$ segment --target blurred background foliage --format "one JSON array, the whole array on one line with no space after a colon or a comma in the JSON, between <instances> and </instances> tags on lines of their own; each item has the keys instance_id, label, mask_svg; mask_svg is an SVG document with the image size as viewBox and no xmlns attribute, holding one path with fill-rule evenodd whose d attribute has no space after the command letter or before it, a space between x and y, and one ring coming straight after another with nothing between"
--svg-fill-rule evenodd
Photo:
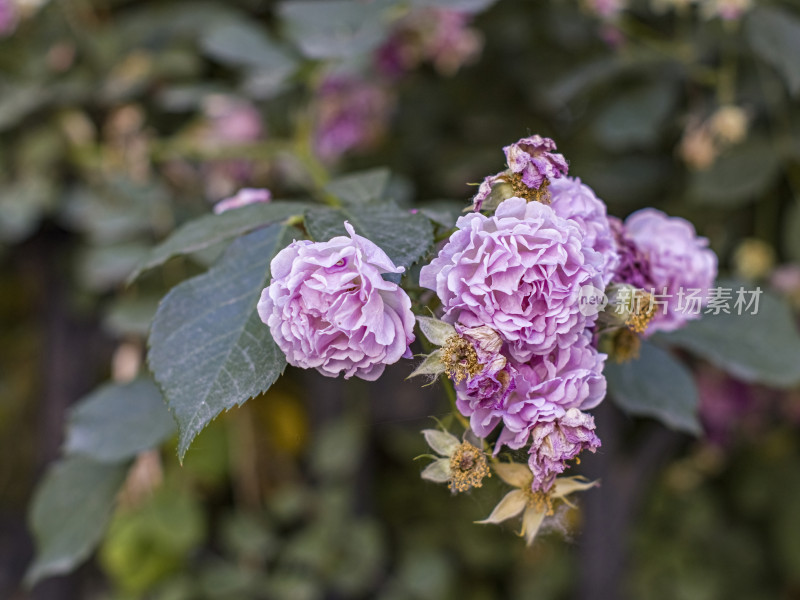
<instances>
[{"instance_id":1,"label":"blurred background foliage","mask_svg":"<svg viewBox=\"0 0 800 600\"><path fill-rule=\"evenodd\" d=\"M389 165L391 194L400 205L424 207L448 225L484 175L500 170L500 147L529 132L552 136L570 161L570 171L592 186L618 217L648 205L691 219L717 250L724 273L770 288L800 311L800 5L790 1L702 0L505 0L203 2L108 0L0 0L0 391L0 594L3 598L304 599L639 598L643 599L800 598L800 438L800 390L774 390L733 379L707 363L692 361L706 436L693 440L644 419L631 419L607 402L597 416L604 450L584 462L583 473L603 479L563 521L568 537L544 536L529 550L507 531L472 525L492 508L492 494L454 496L419 479L420 464L410 459L427 451L418 431L447 410L439 390L401 384L409 365L396 367L376 384L336 381L293 371L268 393L223 416L199 436L180 467L170 418L131 423L132 430L91 437L91 426L119 410L94 386L106 380L140 403L161 399L147 379L136 379L157 299L178 282L205 269L223 249L219 244L171 261L126 286L126 279L156 241L241 187L269 187L277 198L319 198L332 174ZM33 558L33 542L25 517L37 481L52 492L30 508L34 531L48 521L73 528L40 576L62 573L27 588L20 583ZM432 4L461 12L445 44L431 50L428 41ZM155 448L136 445L146 432Z\"/></svg>"}]
</instances>

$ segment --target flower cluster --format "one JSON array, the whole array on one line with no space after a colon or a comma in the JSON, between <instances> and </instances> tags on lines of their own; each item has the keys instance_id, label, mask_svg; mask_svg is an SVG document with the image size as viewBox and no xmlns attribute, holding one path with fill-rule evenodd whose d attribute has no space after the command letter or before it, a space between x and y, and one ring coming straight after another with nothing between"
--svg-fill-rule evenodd
<instances>
[{"instance_id":1,"label":"flower cluster","mask_svg":"<svg viewBox=\"0 0 800 600\"><path fill-rule=\"evenodd\" d=\"M508 169L485 179L472 202L474 211L460 218L453 233L430 264L420 271L420 285L435 291L441 303L441 319L452 326L451 338L432 341L441 345L434 364L454 381L457 407L475 434L485 439L499 429L494 446L494 455L504 448L528 450L532 491L549 496L558 475L584 450L594 451L600 446L593 419L586 411L598 406L606 394L606 381L602 373L607 356L597 350L599 338L609 327L597 324L597 313L581 310L579 296L587 290L601 294L607 289L618 295L626 291L638 306L653 298L650 289L674 295L680 287L700 289L699 297L705 299L716 275L716 257L688 222L650 209L631 215L624 223L608 216L606 206L584 182L567 176L567 163L552 140L534 135L504 147ZM634 307L616 327L627 326L628 336L675 329L690 318L668 301L661 312ZM622 348L619 355L632 356L637 348L633 344L629 352ZM427 363L425 373L437 372Z\"/></svg>"},{"instance_id":2,"label":"flower cluster","mask_svg":"<svg viewBox=\"0 0 800 600\"><path fill-rule=\"evenodd\" d=\"M567 177L567 163L551 139L533 135L503 148L509 169L485 179L473 201L472 211L462 216L436 256L419 273L420 287L435 291L440 305L438 318L416 317L424 336L437 347L411 375L448 376L454 384L456 409L466 431L462 441L446 431L425 430L426 440L437 455L422 477L447 484L454 493L477 488L494 471L520 489L507 494L486 522L498 522L522 513L524 534L530 541L544 518L553 512L553 502L594 485L572 477L559 477L583 451L595 452L601 443L589 412L605 399L606 383L603 371L607 356L597 346L608 347L617 361L636 355L640 335L677 329L696 314L679 308L683 288L698 291L695 301L707 304L716 274L717 258L688 222L653 209L640 210L623 221L608 216L605 203L580 179ZM323 375L377 379L387 366L410 354L414 323L411 299L402 288L382 276L402 272L378 246L359 235L345 222L347 234L326 242L296 241L277 254L271 265L272 280L258 302L258 312L291 365L319 370ZM269 199L267 190L245 190L219 205L220 210ZM581 299L606 295L614 298L620 316L586 309ZM503 448L528 451L528 465L500 463L496 457ZM651 309L657 297L661 311Z\"/></svg>"},{"instance_id":3,"label":"flower cluster","mask_svg":"<svg viewBox=\"0 0 800 600\"><path fill-rule=\"evenodd\" d=\"M436 291L442 305L442 319L455 325L458 341L447 344L453 348L470 348L474 363L460 374L444 360L444 370L450 372L457 388L457 406L476 434L484 438L502 424L494 453L506 446L515 450L528 446L533 490L549 493L557 474L584 449L594 451L599 445L592 418L581 411L597 406L606 393L602 372L605 356L594 348L591 330L596 318L579 311L578 297L583 287L604 288L618 263L616 246L603 203L579 180L564 179L568 165L552 140L532 135L504 148L510 170L487 179L473 202L476 211L458 219L457 229L434 260L420 271L420 285ZM478 212L499 183L513 196L502 199L491 217Z\"/></svg>"}]
</instances>

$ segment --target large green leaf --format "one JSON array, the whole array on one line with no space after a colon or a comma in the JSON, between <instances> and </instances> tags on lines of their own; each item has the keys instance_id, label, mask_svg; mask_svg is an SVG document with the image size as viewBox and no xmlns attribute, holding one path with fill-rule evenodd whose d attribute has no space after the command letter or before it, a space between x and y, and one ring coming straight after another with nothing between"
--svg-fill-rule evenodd
<instances>
[{"instance_id":1,"label":"large green leaf","mask_svg":"<svg viewBox=\"0 0 800 600\"><path fill-rule=\"evenodd\" d=\"M789 387L800 383L800 336L789 308L781 300L764 291L760 298L757 314L738 314L731 301L731 314L722 313L718 315L707 314L677 331L660 335L663 340L689 350L743 380L781 387ZM720 286L734 289L733 299L736 300L739 286L729 282L721 282Z\"/></svg>"},{"instance_id":2,"label":"large green leaf","mask_svg":"<svg viewBox=\"0 0 800 600\"><path fill-rule=\"evenodd\" d=\"M755 199L771 185L778 173L780 165L778 156L770 142L764 139L754 139L733 148L718 158L710 168L694 173L689 183L689 196L697 204L735 208Z\"/></svg>"},{"instance_id":3,"label":"large green leaf","mask_svg":"<svg viewBox=\"0 0 800 600\"><path fill-rule=\"evenodd\" d=\"M347 235L343 223L348 220L358 234L365 237L383 249L396 265L408 267L426 254L433 242L433 228L429 220L420 214L414 214L401 209L391 202L376 202L343 207L339 209L320 209L310 211L306 217L306 227L312 238L318 241L326 241L336 236Z\"/></svg>"},{"instance_id":4,"label":"large green leaf","mask_svg":"<svg viewBox=\"0 0 800 600\"><path fill-rule=\"evenodd\" d=\"M748 17L746 24L746 34L752 48L757 55L776 69L784 79L792 95L797 96L800 92L800 19L791 12L775 7L760 7Z\"/></svg>"},{"instance_id":5,"label":"large green leaf","mask_svg":"<svg viewBox=\"0 0 800 600\"><path fill-rule=\"evenodd\" d=\"M106 384L78 403L72 410L68 421L65 448L65 453L86 456L101 462L118 462L132 458L141 451L157 446L168 438L175 429L175 424L156 385L148 378L141 378L126 384Z\"/></svg>"},{"instance_id":6,"label":"large green leaf","mask_svg":"<svg viewBox=\"0 0 800 600\"><path fill-rule=\"evenodd\" d=\"M26 575L26 582L31 585L46 577L67 573L88 557L100 540L110 517L116 495L125 478L127 464L106 464L79 457L70 457L55 463L48 471L35 492L29 514L29 523L36 542L36 556Z\"/></svg>"},{"instance_id":7,"label":"large green leaf","mask_svg":"<svg viewBox=\"0 0 800 600\"><path fill-rule=\"evenodd\" d=\"M688 369L668 352L649 343L644 342L638 359L623 363L607 363L605 371L608 383L610 397L623 410L634 415L654 417L669 427L692 434L699 434L701 430L696 414L699 399L697 390L692 376Z\"/></svg>"},{"instance_id":8,"label":"large green leaf","mask_svg":"<svg viewBox=\"0 0 800 600\"><path fill-rule=\"evenodd\" d=\"M351 0L290 0L280 4L279 13L292 39L307 57L315 59L344 58L367 53L377 47L385 38L386 24L382 15L390 3L386 0L377 0L367 3Z\"/></svg>"},{"instance_id":9,"label":"large green leaf","mask_svg":"<svg viewBox=\"0 0 800 600\"><path fill-rule=\"evenodd\" d=\"M131 282L144 271L164 263L171 257L194 252L210 247L218 243L243 234L265 225L302 215L310 205L298 202L275 201L268 203L258 203L227 211L220 214L208 214L187 223L179 228L169 237L153 249L138 265L129 278Z\"/></svg>"},{"instance_id":10,"label":"large green leaf","mask_svg":"<svg viewBox=\"0 0 800 600\"><path fill-rule=\"evenodd\" d=\"M148 362L179 425L178 455L182 459L195 436L218 415L267 390L283 371L286 364L285 357L272 339L268 328L259 319L256 308L261 292L270 279L269 264L276 253L302 234L298 229L278 224L274 224L237 239L228 249L219 262L206 273L184 282L172 289L161 303L151 328Z\"/></svg>"},{"instance_id":11,"label":"large green leaf","mask_svg":"<svg viewBox=\"0 0 800 600\"><path fill-rule=\"evenodd\" d=\"M377 168L342 176L332 181L326 186L326 190L344 203L355 204L361 204L383 198L389 181L390 173L387 168Z\"/></svg>"}]
</instances>

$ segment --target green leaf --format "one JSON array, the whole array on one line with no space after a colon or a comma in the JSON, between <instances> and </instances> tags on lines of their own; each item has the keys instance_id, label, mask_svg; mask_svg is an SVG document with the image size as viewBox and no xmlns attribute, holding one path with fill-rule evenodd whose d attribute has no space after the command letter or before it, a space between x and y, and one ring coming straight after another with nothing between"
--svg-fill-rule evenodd
<instances>
[{"instance_id":1,"label":"green leaf","mask_svg":"<svg viewBox=\"0 0 800 600\"><path fill-rule=\"evenodd\" d=\"M25 575L26 584L32 585L46 577L68 573L89 556L101 538L110 517L116 495L125 478L127 464L105 464L78 457L70 457L56 463L49 469L35 492L29 514L29 523L35 539L37 550L35 559Z\"/></svg>"},{"instance_id":2,"label":"green leaf","mask_svg":"<svg viewBox=\"0 0 800 600\"><path fill-rule=\"evenodd\" d=\"M376 168L340 177L332 181L326 186L326 190L346 204L361 204L376 200L383 199L391 174L387 168Z\"/></svg>"},{"instance_id":3,"label":"green leaf","mask_svg":"<svg viewBox=\"0 0 800 600\"><path fill-rule=\"evenodd\" d=\"M598 140L607 147L613 150L622 150L647 147L657 143L661 127L675 104L676 94L675 84L668 80L662 80L655 83L643 85L623 93L614 99L595 119L593 129Z\"/></svg>"},{"instance_id":4,"label":"green leaf","mask_svg":"<svg viewBox=\"0 0 800 600\"><path fill-rule=\"evenodd\" d=\"M306 227L312 238L318 241L327 241L336 236L347 235L343 223L348 220L358 234L365 237L379 246L391 259L396 265L408 267L423 257L433 244L433 228L429 220L419 214L412 214L399 208L392 202L381 202L357 205L338 209L327 208L309 211L306 217Z\"/></svg>"},{"instance_id":5,"label":"green leaf","mask_svg":"<svg viewBox=\"0 0 800 600\"><path fill-rule=\"evenodd\" d=\"M245 206L218 214L209 214L184 224L159 245L152 249L149 253L138 265L128 279L129 283L134 280L143 272L164 263L172 257L198 251L268 224L302 215L309 206L307 203L296 202L275 201L268 203L258 203Z\"/></svg>"},{"instance_id":6,"label":"green leaf","mask_svg":"<svg viewBox=\"0 0 800 600\"><path fill-rule=\"evenodd\" d=\"M89 245L80 250L77 257L77 267L79 280L84 286L93 291L98 292L108 291L124 282L129 273L146 257L149 249L145 243L135 241L103 245Z\"/></svg>"},{"instance_id":7,"label":"green leaf","mask_svg":"<svg viewBox=\"0 0 800 600\"><path fill-rule=\"evenodd\" d=\"M153 295L138 295L127 297L119 297L110 304L103 320L104 329L114 336L122 338L128 336L146 337L149 332L150 326L157 309L160 297Z\"/></svg>"},{"instance_id":8,"label":"green leaf","mask_svg":"<svg viewBox=\"0 0 800 600\"><path fill-rule=\"evenodd\" d=\"M710 168L693 174L689 184L689 195L693 202L700 205L710 205L735 208L754 200L772 184L778 174L780 166L779 158L771 144L765 139L754 139L733 148L718 158Z\"/></svg>"},{"instance_id":9,"label":"green leaf","mask_svg":"<svg viewBox=\"0 0 800 600\"><path fill-rule=\"evenodd\" d=\"M623 363L607 363L605 370L611 399L623 410L634 415L654 417L671 428L697 435L702 431L696 415L699 398L695 383L689 370L668 352L647 342L643 342L639 359Z\"/></svg>"},{"instance_id":10,"label":"green leaf","mask_svg":"<svg viewBox=\"0 0 800 600\"><path fill-rule=\"evenodd\" d=\"M250 22L237 20L223 23L211 29L200 42L205 53L219 62L236 67L247 67L255 69L274 72L278 71L285 77L289 76L296 67L296 60L281 46L269 38L266 32L256 25Z\"/></svg>"},{"instance_id":11,"label":"green leaf","mask_svg":"<svg viewBox=\"0 0 800 600\"><path fill-rule=\"evenodd\" d=\"M756 55L779 71L793 96L797 96L800 92L800 20L791 12L775 7L759 7L750 14L746 22L746 34L752 48Z\"/></svg>"},{"instance_id":12,"label":"green leaf","mask_svg":"<svg viewBox=\"0 0 800 600\"><path fill-rule=\"evenodd\" d=\"M382 14L389 3L383 0L366 3L355 0L291 0L280 4L279 14L290 36L306 57L314 59L343 58L365 54L376 48L385 38L386 25Z\"/></svg>"},{"instance_id":13,"label":"green leaf","mask_svg":"<svg viewBox=\"0 0 800 600\"><path fill-rule=\"evenodd\" d=\"M286 364L285 357L271 338L268 327L262 323L256 311L261 292L270 279L269 265L274 255L292 241L303 237L299 230L284 225L274 224L238 239L230 246L220 261L206 273L182 283L171 290L161 303L151 328L148 362L179 425L178 455L181 461L195 436L218 415L267 390L283 371Z\"/></svg>"},{"instance_id":14,"label":"green leaf","mask_svg":"<svg viewBox=\"0 0 800 600\"><path fill-rule=\"evenodd\" d=\"M2 81L0 85L0 131L8 129L17 125L30 114L38 110L52 100L52 91L39 83L33 82L29 83L19 82L13 85Z\"/></svg>"},{"instance_id":15,"label":"green leaf","mask_svg":"<svg viewBox=\"0 0 800 600\"><path fill-rule=\"evenodd\" d=\"M419 205L419 211L436 225L448 229L454 228L458 219L465 214L465 208L470 207L466 202L442 199L432 201Z\"/></svg>"},{"instance_id":16,"label":"green leaf","mask_svg":"<svg viewBox=\"0 0 800 600\"><path fill-rule=\"evenodd\" d=\"M410 0L413 6L442 8L452 10L474 14L484 11L497 2L497 0Z\"/></svg>"},{"instance_id":17,"label":"green leaf","mask_svg":"<svg viewBox=\"0 0 800 600\"><path fill-rule=\"evenodd\" d=\"M157 446L167 439L175 429L175 424L156 385L148 378L142 378L126 384L106 384L78 403L71 411L67 427L65 450L67 454L85 456L101 462L118 462L133 458L140 452Z\"/></svg>"},{"instance_id":18,"label":"green leaf","mask_svg":"<svg viewBox=\"0 0 800 600\"><path fill-rule=\"evenodd\" d=\"M736 310L731 309L731 314L705 315L699 320L690 322L680 330L666 334L660 334L661 339L686 349L709 361L742 380L761 383L778 387L790 387L800 382L800 335L790 310L782 301L767 292L762 292L757 314L737 314ZM735 302L738 286L731 282L719 282L720 287L734 288L733 297Z\"/></svg>"},{"instance_id":19,"label":"green leaf","mask_svg":"<svg viewBox=\"0 0 800 600\"><path fill-rule=\"evenodd\" d=\"M784 250L787 256L794 261L800 262L800 198L789 208L784 224L783 241Z\"/></svg>"}]
</instances>

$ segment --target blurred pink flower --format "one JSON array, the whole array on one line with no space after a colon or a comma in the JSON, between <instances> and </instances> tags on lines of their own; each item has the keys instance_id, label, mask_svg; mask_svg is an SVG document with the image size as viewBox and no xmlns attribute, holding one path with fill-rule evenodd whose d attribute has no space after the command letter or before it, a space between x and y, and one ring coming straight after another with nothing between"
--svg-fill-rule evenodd
<instances>
[{"instance_id":1,"label":"blurred pink flower","mask_svg":"<svg viewBox=\"0 0 800 600\"><path fill-rule=\"evenodd\" d=\"M16 29L19 17L17 8L14 0L0 0L0 38L12 34Z\"/></svg>"},{"instance_id":2,"label":"blurred pink flower","mask_svg":"<svg viewBox=\"0 0 800 600\"><path fill-rule=\"evenodd\" d=\"M229 210L255 203L266 203L271 201L271 192L267 189L243 188L233 196L221 200L214 205L213 212L216 214L220 214Z\"/></svg>"},{"instance_id":3,"label":"blurred pink flower","mask_svg":"<svg viewBox=\"0 0 800 600\"><path fill-rule=\"evenodd\" d=\"M339 75L326 77L318 89L315 104L316 119L314 137L315 151L322 160L331 161L350 151L368 149L374 145L385 131L393 108L392 98L387 90L381 86L350 76Z\"/></svg>"},{"instance_id":4,"label":"blurred pink flower","mask_svg":"<svg viewBox=\"0 0 800 600\"><path fill-rule=\"evenodd\" d=\"M414 11L406 17L397 22L389 39L376 53L375 62L380 73L391 78L396 78L417 67L424 62L431 62L439 72L449 75L455 73L459 68L475 59L482 49L483 41L479 32L469 27L471 15L455 10L431 8Z\"/></svg>"}]
</instances>

